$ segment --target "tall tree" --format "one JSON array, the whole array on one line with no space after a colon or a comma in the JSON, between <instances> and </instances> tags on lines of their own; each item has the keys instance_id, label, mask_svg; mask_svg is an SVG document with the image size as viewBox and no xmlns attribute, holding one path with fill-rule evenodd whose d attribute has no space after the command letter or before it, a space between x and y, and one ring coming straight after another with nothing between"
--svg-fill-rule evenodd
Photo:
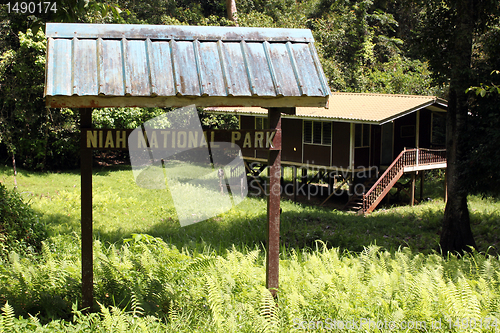
<instances>
[{"instance_id":1,"label":"tall tree","mask_svg":"<svg viewBox=\"0 0 500 333\"><path fill-rule=\"evenodd\" d=\"M474 48L482 48L476 41L477 37L482 34L497 17L499 3L493 0L435 0L422 3L425 13L422 27L420 27L420 48L428 59L438 82L449 86L447 121L447 140L446 144L448 161L447 172L448 199L445 209L440 242L443 253L462 253L476 247L470 225L470 218L467 204L468 186L465 176L474 172L464 161L468 160L471 146L467 139L472 101L465 91L476 82L475 76L478 71L473 65Z\"/></svg>"},{"instance_id":2,"label":"tall tree","mask_svg":"<svg viewBox=\"0 0 500 333\"><path fill-rule=\"evenodd\" d=\"M455 29L449 40L450 81L448 110L447 115L447 139L446 143L447 155L447 177L448 199L445 210L440 241L441 250L445 253L458 251L462 252L476 246L470 226L470 218L467 203L467 192L460 179L463 165L459 162L467 155L466 144L460 139L466 134L468 113L470 108L466 90L472 82L472 75L471 71L473 38L475 29L475 0L456 0L451 4L450 11L455 23Z\"/></svg>"}]
</instances>

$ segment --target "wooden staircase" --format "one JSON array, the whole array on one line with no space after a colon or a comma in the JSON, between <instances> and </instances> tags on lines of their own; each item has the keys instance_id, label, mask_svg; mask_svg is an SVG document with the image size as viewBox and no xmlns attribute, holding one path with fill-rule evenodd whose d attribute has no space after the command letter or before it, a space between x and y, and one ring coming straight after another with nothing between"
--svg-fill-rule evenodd
<instances>
[{"instance_id":1,"label":"wooden staircase","mask_svg":"<svg viewBox=\"0 0 500 333\"><path fill-rule=\"evenodd\" d=\"M372 187L362 197L362 204L359 213L366 214L373 211L405 172L405 168L417 168L420 170L432 169L433 165L446 163L446 150L435 150L418 148L420 149L413 149L403 150Z\"/></svg>"},{"instance_id":2,"label":"wooden staircase","mask_svg":"<svg viewBox=\"0 0 500 333\"><path fill-rule=\"evenodd\" d=\"M363 212L362 207L363 209L363 195L364 195L366 191L364 191L361 193L357 192L359 191L353 191L356 193L353 193L344 207L343 210L354 211L360 213L358 214L362 214ZM369 189L374 185L377 180L377 175L375 175L365 181L362 185L363 190L364 189Z\"/></svg>"}]
</instances>

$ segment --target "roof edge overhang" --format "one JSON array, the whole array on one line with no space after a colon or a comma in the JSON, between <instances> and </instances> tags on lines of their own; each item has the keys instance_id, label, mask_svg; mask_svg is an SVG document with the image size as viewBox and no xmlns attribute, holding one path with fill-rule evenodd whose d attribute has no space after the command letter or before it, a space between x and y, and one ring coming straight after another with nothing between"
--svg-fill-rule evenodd
<instances>
[{"instance_id":1,"label":"roof edge overhang","mask_svg":"<svg viewBox=\"0 0 500 333\"><path fill-rule=\"evenodd\" d=\"M46 96L46 106L52 108L93 108L116 107L156 107L160 105L163 107L180 107L194 104L199 107L247 107L278 108L285 107L287 108L300 106L303 107L323 107L328 104L328 96L324 97L320 96L273 96L256 98L251 96L161 96L154 97L144 96L139 97L129 96L104 97L94 96Z\"/></svg>"},{"instance_id":2,"label":"roof edge overhang","mask_svg":"<svg viewBox=\"0 0 500 333\"><path fill-rule=\"evenodd\" d=\"M436 104L447 107L444 100L438 98L434 98L434 99L426 103L421 104L413 108L406 110L402 112L386 118L378 121L378 124L381 125L395 120L399 118L409 114Z\"/></svg>"},{"instance_id":3,"label":"roof edge overhang","mask_svg":"<svg viewBox=\"0 0 500 333\"><path fill-rule=\"evenodd\" d=\"M98 38L109 39L119 39L123 38L144 40L148 38L161 40L208 41L250 41L287 42L314 42L312 32L308 29L268 28L264 30L262 28L209 26L211 28L200 35L200 26L168 25L114 24L60 23L46 23L46 38L83 38L94 39ZM112 28L116 25L116 29Z\"/></svg>"},{"instance_id":4,"label":"roof edge overhang","mask_svg":"<svg viewBox=\"0 0 500 333\"><path fill-rule=\"evenodd\" d=\"M436 97L434 99L427 102L393 115L384 119L374 120L361 119L323 116L314 115L283 115L287 118L302 119L312 120L316 119L323 120L329 120L338 122L355 123L360 123L378 125L382 125L395 120L399 118L407 115L413 112L430 107L434 107L440 109L445 112L447 107L447 101ZM267 115L263 112L243 112L236 110L212 110L208 109L208 112L213 113L222 114L245 115L264 116Z\"/></svg>"}]
</instances>

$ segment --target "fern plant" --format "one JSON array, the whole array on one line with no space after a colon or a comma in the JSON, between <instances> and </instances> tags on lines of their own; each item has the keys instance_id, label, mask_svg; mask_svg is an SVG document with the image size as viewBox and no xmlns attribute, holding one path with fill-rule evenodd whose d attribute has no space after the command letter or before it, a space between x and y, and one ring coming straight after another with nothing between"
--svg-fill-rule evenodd
<instances>
[{"instance_id":1,"label":"fern plant","mask_svg":"<svg viewBox=\"0 0 500 333\"><path fill-rule=\"evenodd\" d=\"M8 259L0 262L0 300L4 305L0 317L0 331L83 332L133 331L138 332L288 332L303 324L320 331L329 325L334 329L342 330L337 326L350 321L366 320L360 331L376 332L373 323L388 321L397 323L416 321L427 323L427 331L440 332L463 332L459 327L449 327L449 323L487 319L492 323L499 319L500 297L500 258L474 253L462 258L452 257L445 259L438 255L423 255L404 249L389 251L373 246L360 253L344 252L321 244L314 250L291 251L285 254L280 262L280 286L277 299L273 298L264 285L265 277L264 255L258 249L243 253L234 248L221 255L209 250L198 253L179 250L160 239L147 235L136 235L122 244L105 245L99 241L95 242L94 259L95 296L100 305L100 312L88 314L79 313L81 267L78 236L58 236L45 244L40 255L36 258L20 253L11 253ZM442 328L431 329L431 323L442 322ZM477 327L467 330L478 331Z\"/></svg>"},{"instance_id":2,"label":"fern plant","mask_svg":"<svg viewBox=\"0 0 500 333\"><path fill-rule=\"evenodd\" d=\"M2 312L1 316L0 317L0 332L14 332L13 327L14 329L14 309L6 302L4 306L1 308Z\"/></svg>"}]
</instances>

